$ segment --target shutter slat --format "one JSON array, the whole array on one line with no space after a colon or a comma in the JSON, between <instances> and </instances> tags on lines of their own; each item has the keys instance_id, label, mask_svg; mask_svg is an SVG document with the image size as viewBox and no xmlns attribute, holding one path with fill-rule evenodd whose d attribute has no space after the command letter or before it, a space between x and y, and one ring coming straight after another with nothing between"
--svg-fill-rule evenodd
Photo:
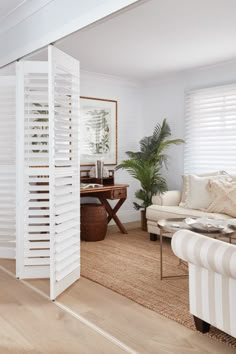
<instances>
[{"instance_id":1,"label":"shutter slat","mask_svg":"<svg viewBox=\"0 0 236 354\"><path fill-rule=\"evenodd\" d=\"M78 238L79 233L78 229L74 228L71 228L71 229L57 233L57 236L55 244L57 244L73 237L73 236L77 236Z\"/></svg>"},{"instance_id":2,"label":"shutter slat","mask_svg":"<svg viewBox=\"0 0 236 354\"><path fill-rule=\"evenodd\" d=\"M67 252L68 249L72 249L75 244L75 248L76 246L77 241L76 237L74 237L64 241L60 243L58 243L56 244L56 248L55 248L57 255L61 255L62 253Z\"/></svg>"},{"instance_id":3,"label":"shutter slat","mask_svg":"<svg viewBox=\"0 0 236 354\"><path fill-rule=\"evenodd\" d=\"M56 271L58 272L62 272L65 269L69 267L74 264L74 263L79 261L80 258L78 254L76 253L73 254L68 258L65 260L59 262L61 263L57 263L56 267Z\"/></svg>"},{"instance_id":4,"label":"shutter slat","mask_svg":"<svg viewBox=\"0 0 236 354\"><path fill-rule=\"evenodd\" d=\"M80 264L79 260L76 262L75 262L68 267L66 267L63 271L59 272L56 272L56 280L59 281L63 279L68 275L78 268L79 268Z\"/></svg>"}]
</instances>

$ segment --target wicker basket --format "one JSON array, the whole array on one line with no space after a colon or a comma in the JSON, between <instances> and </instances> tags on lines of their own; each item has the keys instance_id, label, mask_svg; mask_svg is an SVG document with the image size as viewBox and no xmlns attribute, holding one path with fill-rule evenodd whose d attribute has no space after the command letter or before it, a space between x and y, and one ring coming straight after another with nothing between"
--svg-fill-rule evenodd
<instances>
[{"instance_id":1,"label":"wicker basket","mask_svg":"<svg viewBox=\"0 0 236 354\"><path fill-rule=\"evenodd\" d=\"M107 231L107 216L106 211L104 206L100 204L95 204L89 203L91 204L81 204L81 239L85 241L99 241L104 239Z\"/></svg>"}]
</instances>

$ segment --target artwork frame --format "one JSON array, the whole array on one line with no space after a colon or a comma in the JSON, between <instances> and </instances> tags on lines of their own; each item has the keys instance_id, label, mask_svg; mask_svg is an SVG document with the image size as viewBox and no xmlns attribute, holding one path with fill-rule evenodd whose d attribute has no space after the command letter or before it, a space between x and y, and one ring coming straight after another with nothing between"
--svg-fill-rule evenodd
<instances>
[{"instance_id":1,"label":"artwork frame","mask_svg":"<svg viewBox=\"0 0 236 354\"><path fill-rule=\"evenodd\" d=\"M107 99L83 96L80 96L80 123L81 130L80 138L81 142L80 147L81 151L80 156L80 166L91 166L95 164L96 160L102 159L105 165L117 165L117 111L118 105L116 100Z\"/></svg>"}]
</instances>

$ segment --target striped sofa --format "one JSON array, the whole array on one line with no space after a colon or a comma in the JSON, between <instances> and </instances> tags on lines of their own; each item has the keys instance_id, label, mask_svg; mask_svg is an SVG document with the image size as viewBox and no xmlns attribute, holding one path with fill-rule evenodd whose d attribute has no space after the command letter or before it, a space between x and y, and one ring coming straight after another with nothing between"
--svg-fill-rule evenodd
<instances>
[{"instance_id":1,"label":"striped sofa","mask_svg":"<svg viewBox=\"0 0 236 354\"><path fill-rule=\"evenodd\" d=\"M236 338L236 245L231 244L204 236L188 230L179 230L174 234L171 242L172 248L177 257L189 263L189 286L190 312L194 317L196 328L204 333L210 330L210 324Z\"/></svg>"}]
</instances>

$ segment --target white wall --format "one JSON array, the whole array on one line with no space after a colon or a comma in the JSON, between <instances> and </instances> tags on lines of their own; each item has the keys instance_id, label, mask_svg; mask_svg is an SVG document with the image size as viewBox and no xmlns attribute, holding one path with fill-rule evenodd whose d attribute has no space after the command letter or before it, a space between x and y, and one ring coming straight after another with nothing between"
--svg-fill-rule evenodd
<instances>
[{"instance_id":1,"label":"white wall","mask_svg":"<svg viewBox=\"0 0 236 354\"><path fill-rule=\"evenodd\" d=\"M142 137L142 132L141 128L142 122L142 104L141 87L139 82L127 80L116 77L85 72L81 72L81 95L90 97L110 99L118 101L118 163L128 157L124 154L128 150L137 150L139 141ZM128 197L118 213L119 216L123 222L127 222L141 219L140 218L140 214L133 209L134 194L138 187L138 183L125 171L120 170L115 172L115 183L129 184L128 193ZM107 167L113 169L114 166Z\"/></svg>"},{"instance_id":2,"label":"white wall","mask_svg":"<svg viewBox=\"0 0 236 354\"><path fill-rule=\"evenodd\" d=\"M28 1L10 14L0 25L0 67L28 54L78 30L115 12L137 1L138 0L118 0L114 1L106 0L56 0L52 1L46 0L40 0L36 1Z\"/></svg>"},{"instance_id":3,"label":"white wall","mask_svg":"<svg viewBox=\"0 0 236 354\"><path fill-rule=\"evenodd\" d=\"M81 72L81 95L93 97L113 99L118 101L118 162L126 158L125 151L130 150L139 150L139 139L151 134L155 125L162 122L163 118L167 118L172 131L172 138L184 138L184 96L185 90L196 88L206 87L236 82L236 61L215 65L187 71L143 83L118 78L109 76L85 72ZM181 189L181 176L183 173L183 161L184 145L174 146L168 150L169 159L168 170L163 170L163 175L167 177L168 185L169 189ZM134 193L139 187L138 182L131 177L126 171L118 171L114 173L116 183L127 183L131 186L128 189L128 198L118 214L123 222L127 222L141 219L139 213L133 209Z\"/></svg>"},{"instance_id":4,"label":"white wall","mask_svg":"<svg viewBox=\"0 0 236 354\"><path fill-rule=\"evenodd\" d=\"M184 92L189 89L202 88L236 82L236 61L229 62L185 71L155 80L146 82L143 87L143 98L144 112L142 129L144 135L151 134L153 128L157 122L161 122L163 118L167 118L171 128L173 138L184 138ZM169 189L181 189L181 176L183 173L183 154L184 146L175 146L168 151L170 158L168 171L162 171L167 177Z\"/></svg>"},{"instance_id":5,"label":"white wall","mask_svg":"<svg viewBox=\"0 0 236 354\"><path fill-rule=\"evenodd\" d=\"M0 68L0 75L6 76L11 75L15 75L16 73L16 63L12 63L8 65L7 65L2 68Z\"/></svg>"},{"instance_id":6,"label":"white wall","mask_svg":"<svg viewBox=\"0 0 236 354\"><path fill-rule=\"evenodd\" d=\"M157 123L161 123L164 118L166 117L172 132L171 138L183 138L184 134L183 118L184 116L184 83L181 75L176 75L154 82L147 82L143 89L143 102L144 106L143 129L144 135L149 135L152 133L153 129ZM180 185L183 168L183 146L173 146L166 152L169 156L168 171L163 168L163 175L167 177L168 185L169 189L178 189Z\"/></svg>"}]
</instances>

